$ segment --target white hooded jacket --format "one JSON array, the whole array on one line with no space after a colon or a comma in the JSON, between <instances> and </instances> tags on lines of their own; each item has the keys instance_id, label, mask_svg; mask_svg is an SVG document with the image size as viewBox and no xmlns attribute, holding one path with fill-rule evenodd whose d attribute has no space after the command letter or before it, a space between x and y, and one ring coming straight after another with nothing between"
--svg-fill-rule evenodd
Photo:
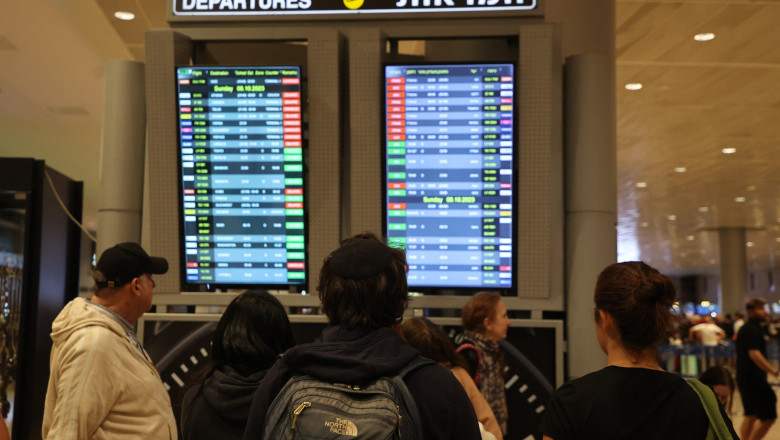
<instances>
[{"instance_id":1,"label":"white hooded jacket","mask_svg":"<svg viewBox=\"0 0 780 440\"><path fill-rule=\"evenodd\" d=\"M177 430L169 398L156 369L134 339L117 319L84 298L76 298L65 306L53 323L51 336L53 343L50 360L50 373L42 429L43 439L110 439L114 440L133 439L168 440L177 438Z\"/></svg>"}]
</instances>

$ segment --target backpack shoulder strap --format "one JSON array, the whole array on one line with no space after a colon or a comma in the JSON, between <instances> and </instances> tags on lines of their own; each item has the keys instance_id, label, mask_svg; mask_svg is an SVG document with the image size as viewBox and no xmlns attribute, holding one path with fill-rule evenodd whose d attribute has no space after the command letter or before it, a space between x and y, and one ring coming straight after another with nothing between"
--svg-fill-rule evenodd
<instances>
[{"instance_id":1,"label":"backpack shoulder strap","mask_svg":"<svg viewBox=\"0 0 780 440\"><path fill-rule=\"evenodd\" d=\"M482 355L478 347L467 340L456 348L456 353L460 354L466 361L468 365L468 371L477 386L479 386L480 378Z\"/></svg>"},{"instance_id":2,"label":"backpack shoulder strap","mask_svg":"<svg viewBox=\"0 0 780 440\"><path fill-rule=\"evenodd\" d=\"M692 378L686 380L689 386L696 392L700 399L703 407L709 419L711 433L708 433L708 439L710 437L721 440L732 440L731 434L722 416L717 399L712 389L698 380Z\"/></svg>"},{"instance_id":3,"label":"backpack shoulder strap","mask_svg":"<svg viewBox=\"0 0 780 440\"><path fill-rule=\"evenodd\" d=\"M407 410L408 414L411 419L411 423L415 431L415 439L423 439L422 422L414 398L409 391L405 383L406 377L411 373L421 367L427 365L436 364L433 360L426 358L422 356L418 356L401 369L398 374L392 377L391 381L398 392Z\"/></svg>"}]
</instances>

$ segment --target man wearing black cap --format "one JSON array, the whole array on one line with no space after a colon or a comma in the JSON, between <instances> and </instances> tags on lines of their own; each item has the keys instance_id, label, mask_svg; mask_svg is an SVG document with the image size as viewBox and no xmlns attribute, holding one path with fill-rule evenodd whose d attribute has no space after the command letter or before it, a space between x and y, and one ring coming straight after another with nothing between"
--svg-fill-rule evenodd
<instances>
[{"instance_id":1,"label":"man wearing black cap","mask_svg":"<svg viewBox=\"0 0 780 440\"><path fill-rule=\"evenodd\" d=\"M91 300L78 297L65 306L53 323L51 336L53 343L50 360L50 372L42 430L43 439L177 439L177 430L169 398L156 369L136 337L132 327L141 316L151 308L154 284L153 275L167 272L169 263L163 258L149 256L137 243L120 243L106 250L99 259L94 272L95 288Z\"/></svg>"},{"instance_id":2,"label":"man wearing black cap","mask_svg":"<svg viewBox=\"0 0 780 440\"><path fill-rule=\"evenodd\" d=\"M367 384L381 376L394 376L417 358L419 353L402 339L396 327L401 321L408 302L405 254L401 251L387 246L375 239L373 234L361 234L347 240L326 259L321 270L318 289L323 311L328 316L329 326L324 329L319 342L299 345L288 350L267 373L254 395L244 439L253 440L262 438L265 419L273 400L290 377L294 375L308 375L327 382L355 385ZM427 440L480 440L478 424L473 408L462 386L447 369L437 364L428 364L415 369L403 379L414 400L421 420L423 438Z\"/></svg>"}]
</instances>

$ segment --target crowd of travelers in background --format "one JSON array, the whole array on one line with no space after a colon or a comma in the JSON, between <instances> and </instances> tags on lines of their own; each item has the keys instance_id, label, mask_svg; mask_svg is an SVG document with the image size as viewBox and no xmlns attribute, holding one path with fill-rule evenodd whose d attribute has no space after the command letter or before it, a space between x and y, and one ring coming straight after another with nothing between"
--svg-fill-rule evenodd
<instances>
[{"instance_id":1,"label":"crowd of travelers in background","mask_svg":"<svg viewBox=\"0 0 780 440\"><path fill-rule=\"evenodd\" d=\"M778 317L773 317L769 312L769 308L763 298L750 298L746 304L746 314L741 312L722 315L714 313L708 315L682 314L674 315L671 335L667 343L661 344L659 352L662 364L667 371L674 372L686 377L698 377L701 382L710 386L729 415L742 415L739 437L748 440L765 438L777 418L777 397L773 387L780 385L780 370L777 366L780 359L780 337ZM739 404L734 403L735 390L739 390Z\"/></svg>"},{"instance_id":2,"label":"crowd of travelers in background","mask_svg":"<svg viewBox=\"0 0 780 440\"><path fill-rule=\"evenodd\" d=\"M741 312L734 313L701 315L689 313L673 314L672 332L667 342L659 347L663 365L666 370L676 372L688 377L696 377L711 366L724 366L733 372L736 367L736 340L738 332L746 320L745 314ZM767 337L767 358L771 361L780 361L780 315L767 315L764 330Z\"/></svg>"}]
</instances>

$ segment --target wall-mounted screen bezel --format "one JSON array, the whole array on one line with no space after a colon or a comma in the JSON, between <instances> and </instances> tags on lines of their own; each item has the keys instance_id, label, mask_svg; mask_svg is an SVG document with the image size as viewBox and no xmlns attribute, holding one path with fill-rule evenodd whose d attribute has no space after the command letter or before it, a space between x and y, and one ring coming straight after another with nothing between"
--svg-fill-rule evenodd
<instances>
[{"instance_id":1,"label":"wall-mounted screen bezel","mask_svg":"<svg viewBox=\"0 0 780 440\"><path fill-rule=\"evenodd\" d=\"M249 66L189 65L176 67L176 111L178 124L179 232L182 291L208 291L260 287L270 289L305 290L308 279L306 189L304 157L302 67L295 65L253 65ZM196 77L204 82L200 90L211 88L222 96L199 97L201 102L193 98L193 93L204 93L185 87L183 82ZM207 180L207 185L197 188L188 183L199 177L227 174L221 181ZM204 125L194 125L196 110L206 113ZM222 126L221 139L213 139L215 126ZM191 114L189 128L185 127L187 113ZM222 114L215 118L216 106ZM208 190L198 195L198 189Z\"/></svg>"},{"instance_id":2,"label":"wall-mounted screen bezel","mask_svg":"<svg viewBox=\"0 0 780 440\"><path fill-rule=\"evenodd\" d=\"M491 290L508 292L516 289L516 278L517 244L518 236L515 222L518 217L517 212L518 182L517 169L518 153L517 128L518 124L517 63L505 61L493 62L478 62L402 63L388 63L383 66L383 88L382 95L383 107L382 134L383 162L382 167L383 231L390 245L401 247L406 250L409 267L408 278L409 290L437 294L452 292L459 294L468 294L482 290ZM391 94L400 90L391 87L390 77L397 77L391 71L404 70L403 77L408 78L410 74L433 79L446 77L445 73L435 73L447 70L452 77L481 75L483 84L494 83L499 86L494 90L511 90L511 102L502 104L500 92L496 98L497 111L486 110L486 102L479 102L480 112L466 109L462 112L450 112L450 94L445 101L438 93L451 91L450 87L439 87L455 83L449 80L442 82L432 82L437 87L432 90L424 90L425 94L433 92L435 96L414 96L418 99L426 99L425 107L434 107L426 120L442 122L446 119L447 125L435 125L436 129L447 127L441 134L452 134L449 113L480 113L480 124L476 127L487 127L484 121L489 121L497 127L498 139L479 139L479 145L456 146L457 149L464 149L464 155L475 154L467 150L481 149L479 165L482 165L481 159L489 155L499 159L497 168L484 169L476 164L474 169L480 169L479 184L479 196L486 197L485 179L488 175L484 171L496 170L498 181L487 186L499 186L503 182L509 185L509 203L494 203L498 209L490 209L485 203L493 203L492 198L483 201L475 200L479 207L474 207L468 198L475 189L470 186L467 191L463 186L474 185L474 175L469 166L460 167L461 177L467 179L460 182L459 192L453 192L453 187L447 188L448 194L439 193L445 190L437 180L450 178L451 173L444 170L457 168L444 168L440 172L446 172L447 176L425 176L426 186L433 185L428 191L437 191L429 195L418 194L417 197L431 197L430 199L417 201L418 206L412 208L418 218L424 218L428 207L419 205L438 205L441 209L439 213L452 217L448 211L452 205L466 205L466 211L482 211L478 216L482 224L481 229L473 237L463 238L467 243L454 243L451 238L442 243L437 240L453 236L437 237L434 232L418 234L417 243L401 242L399 235L407 238L410 224L407 220L410 210L408 205L399 205L398 190L408 191L413 190L421 191L421 181L416 182L414 190L405 186L410 182L404 182L404 188L399 188L397 176L398 160L402 158L404 173L408 166L408 154L407 147L410 139L405 138L403 146L395 142L399 141L392 128L403 127L403 134L408 136L409 121L408 108L409 91L404 86L403 95ZM481 260L471 264L459 264L465 268L456 275L466 280L453 279L443 280L425 272L440 272L445 276L452 264L448 264L451 257L474 259L474 250L469 247L480 246L479 252ZM501 228L509 242L486 243L483 235L491 222ZM436 148L436 152L426 160L438 160L447 159L441 154L449 154L453 148L451 139L447 139L449 144L432 146L424 144L417 144L418 149ZM448 260L424 266L447 266L447 270L424 270L420 268L420 260L424 252L428 254L425 258L441 258L445 255ZM398 96L403 96L403 124L391 125L391 121L396 121L399 116ZM508 106L511 110L511 118L501 118L501 105ZM511 127L505 133L509 139L501 139L501 127L506 125ZM495 246L489 252L503 256L483 257L489 246ZM484 113L497 113L498 118L487 119ZM480 273L479 280L468 279L474 276L468 272ZM399 223L406 225L406 232L399 233ZM458 246L461 254L452 253L452 246ZM424 158L417 158L417 169L424 169L419 161ZM440 252L439 246L447 246L446 253ZM434 135L420 130L416 135ZM486 148L495 148L496 152L488 154ZM508 89L502 89L501 84L511 84ZM507 160L508 164L502 165L502 157ZM507 69L494 72L486 69ZM435 103L430 103L426 100L436 98ZM471 213L463 212L466 220ZM497 145L485 145L489 140ZM489 281L497 279L503 281L494 283ZM398 148L403 148L403 154L399 154ZM462 118L467 116L462 114L454 116ZM468 119L463 126L469 128ZM477 89L483 94L487 89ZM410 178L407 173L402 180ZM488 280L484 274L492 275ZM507 117L508 109L502 114ZM435 143L441 139L431 139ZM419 232L422 224L417 224ZM479 270L474 270L475 266L480 266ZM422 93L418 88L415 93ZM492 189L500 192L501 188ZM506 170L503 175L500 169ZM401 223L397 219L404 219ZM482 130L479 135L485 134ZM440 214L439 219L445 216ZM500 275L508 272L509 275ZM465 105L459 102L459 106Z\"/></svg>"}]
</instances>

